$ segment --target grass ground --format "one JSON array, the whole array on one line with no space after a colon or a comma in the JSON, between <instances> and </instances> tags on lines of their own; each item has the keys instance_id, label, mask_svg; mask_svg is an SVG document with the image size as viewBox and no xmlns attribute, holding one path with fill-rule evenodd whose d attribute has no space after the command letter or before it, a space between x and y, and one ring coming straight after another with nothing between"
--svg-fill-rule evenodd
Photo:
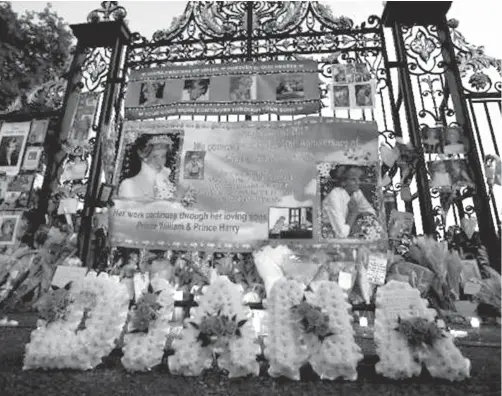
<instances>
[{"instance_id":1,"label":"grass ground","mask_svg":"<svg viewBox=\"0 0 502 396\"><path fill-rule=\"evenodd\" d=\"M358 338L366 357L358 368L359 378L355 382L333 381L322 381L306 368L302 373L302 381L298 382L285 379L272 379L263 372L260 377L229 380L221 373L211 370L201 377L189 378L170 375L165 367L159 367L147 374L129 374L120 365L120 355L114 354L106 359L101 366L92 371L86 372L65 370L61 371L21 371L25 344L29 341L31 326L21 324L20 328L0 328L0 396L30 396L34 395L53 396L116 396L125 395L172 396L176 395L191 396L217 395L222 396L249 396L253 395L268 396L277 395L288 396L335 395L407 396L446 395L488 396L501 394L501 370L500 327L486 332L491 338L486 346L476 346L472 341L460 346L465 356L471 359L472 365L471 378L458 384L430 378L426 373L419 378L402 381L392 381L376 374L374 368L377 358L372 350L372 341L366 338Z\"/></svg>"}]
</instances>

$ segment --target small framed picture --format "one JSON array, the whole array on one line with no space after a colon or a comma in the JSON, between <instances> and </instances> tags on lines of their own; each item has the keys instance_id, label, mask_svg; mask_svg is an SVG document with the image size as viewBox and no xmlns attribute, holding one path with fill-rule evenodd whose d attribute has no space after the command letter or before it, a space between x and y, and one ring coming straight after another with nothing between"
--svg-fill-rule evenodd
<instances>
[{"instance_id":1,"label":"small framed picture","mask_svg":"<svg viewBox=\"0 0 502 396\"><path fill-rule=\"evenodd\" d=\"M103 183L100 188L98 199L100 203L105 204L109 202L111 198L115 188L115 186L109 184Z\"/></svg>"},{"instance_id":2,"label":"small framed picture","mask_svg":"<svg viewBox=\"0 0 502 396\"><path fill-rule=\"evenodd\" d=\"M370 82L365 82L367 83L354 84L354 99L352 102L351 108L359 109L362 108L373 108L375 101L375 92L374 85Z\"/></svg>"},{"instance_id":3,"label":"small framed picture","mask_svg":"<svg viewBox=\"0 0 502 396\"><path fill-rule=\"evenodd\" d=\"M344 84L348 83L346 69L346 65L342 64L333 64L331 67L333 79L333 83L338 84Z\"/></svg>"},{"instance_id":4,"label":"small framed picture","mask_svg":"<svg viewBox=\"0 0 502 396\"><path fill-rule=\"evenodd\" d=\"M28 147L25 155L22 168L25 170L35 170L38 168L41 157L43 152L43 148L41 147Z\"/></svg>"},{"instance_id":5,"label":"small framed picture","mask_svg":"<svg viewBox=\"0 0 502 396\"><path fill-rule=\"evenodd\" d=\"M9 245L15 242L18 224L20 219L20 215L6 215L0 217L0 245Z\"/></svg>"},{"instance_id":6,"label":"small framed picture","mask_svg":"<svg viewBox=\"0 0 502 396\"><path fill-rule=\"evenodd\" d=\"M32 120L28 140L28 144L44 144L45 140L48 129L49 122L48 118L43 120Z\"/></svg>"},{"instance_id":7,"label":"small framed picture","mask_svg":"<svg viewBox=\"0 0 502 396\"><path fill-rule=\"evenodd\" d=\"M332 104L333 108L346 109L350 108L350 98L349 85L332 85Z\"/></svg>"}]
</instances>

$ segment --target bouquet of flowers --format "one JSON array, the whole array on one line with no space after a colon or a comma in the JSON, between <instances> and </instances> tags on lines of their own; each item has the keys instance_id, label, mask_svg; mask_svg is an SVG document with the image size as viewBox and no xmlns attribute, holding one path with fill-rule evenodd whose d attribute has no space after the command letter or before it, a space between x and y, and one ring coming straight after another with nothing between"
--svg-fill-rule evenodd
<instances>
[{"instance_id":1,"label":"bouquet of flowers","mask_svg":"<svg viewBox=\"0 0 502 396\"><path fill-rule=\"evenodd\" d=\"M218 276L209 286L199 302L199 306L195 309L192 317L185 320L186 327L181 338L174 340L172 346L175 351L174 355L169 358L169 368L172 373L192 376L201 374L203 370L211 367L214 359L219 367L228 371L230 378L245 376L251 374L258 375L259 367L256 357L260 352L260 346L255 342L256 335L251 323L247 320L250 313L250 309L243 305L241 288L224 276Z\"/></svg>"}]
</instances>

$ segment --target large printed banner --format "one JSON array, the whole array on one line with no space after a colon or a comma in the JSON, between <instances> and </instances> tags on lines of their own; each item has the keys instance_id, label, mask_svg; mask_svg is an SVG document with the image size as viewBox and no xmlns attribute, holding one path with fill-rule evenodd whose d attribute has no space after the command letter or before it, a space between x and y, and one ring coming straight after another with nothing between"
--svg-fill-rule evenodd
<instances>
[{"instance_id":1,"label":"large printed banner","mask_svg":"<svg viewBox=\"0 0 502 396\"><path fill-rule=\"evenodd\" d=\"M378 159L376 123L370 122L307 117L297 121L224 123L187 121L130 121L125 123L117 171L119 183L111 216L111 231L114 244L120 246L158 248L237 250L250 249L268 240L279 239L304 245L360 243L368 239L368 224L378 223L380 203L377 186Z\"/></svg>"},{"instance_id":2,"label":"large printed banner","mask_svg":"<svg viewBox=\"0 0 502 396\"><path fill-rule=\"evenodd\" d=\"M320 108L320 97L317 62L308 60L291 62L243 63L232 65L196 65L179 67L175 66L137 70L131 72L126 101L126 119L142 119L153 118L175 114L261 114L266 113L289 114L306 114L318 112Z\"/></svg>"}]
</instances>

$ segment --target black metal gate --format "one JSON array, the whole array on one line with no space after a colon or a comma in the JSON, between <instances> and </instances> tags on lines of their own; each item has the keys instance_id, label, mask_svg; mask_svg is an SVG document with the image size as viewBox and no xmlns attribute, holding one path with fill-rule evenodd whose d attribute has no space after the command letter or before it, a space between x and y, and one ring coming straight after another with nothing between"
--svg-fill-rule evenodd
<instances>
[{"instance_id":1,"label":"black metal gate","mask_svg":"<svg viewBox=\"0 0 502 396\"><path fill-rule=\"evenodd\" d=\"M99 201L100 187L103 181L113 185L114 165L124 117L124 99L127 89L127 76L130 70L174 64L213 64L250 61L287 60L310 58L318 62L323 107L318 115L363 120L375 120L379 127L381 144L394 147L397 136L411 142L422 154L416 170L416 176L407 190L410 197L404 200L399 172L384 189L388 211L394 208L415 213L417 234L432 234L444 239L449 226L461 223L461 218L474 216L483 221L479 231L482 241L488 247L492 264L495 268L500 266L500 221L493 192L487 190L483 170L483 137L475 111L476 106L485 107L495 155L499 153L490 107L494 102L500 118L500 81L483 90L483 94L466 92L462 86L463 70L462 56L466 51L458 42L457 32L445 19L450 2L432 2L425 7L419 2L388 2L382 17L370 16L366 22L356 25L347 17L334 17L328 7L316 2L189 2L184 14L174 20L170 29L156 32L150 41L136 33L131 34L123 22L126 11L115 2L103 2L103 9L92 12L88 18L89 24L72 26L79 42L74 63L75 76L85 74L79 89L102 90L101 111L95 123L96 135L82 221L81 240L81 255L88 266L92 265L91 243L93 226L92 219ZM459 126L467 137L471 148L466 156L474 177L475 188L465 188L454 198L451 211L445 210L441 192L430 188L430 175L426 162L436 160L437 156L422 153L422 130L437 124ZM327 99L332 63L352 63L365 62L377 84L377 103L374 110L330 110ZM298 116L229 114L225 116L170 116L165 119L182 118L227 122L246 120L288 120ZM104 151L106 141L115 143L115 149Z\"/></svg>"}]
</instances>

